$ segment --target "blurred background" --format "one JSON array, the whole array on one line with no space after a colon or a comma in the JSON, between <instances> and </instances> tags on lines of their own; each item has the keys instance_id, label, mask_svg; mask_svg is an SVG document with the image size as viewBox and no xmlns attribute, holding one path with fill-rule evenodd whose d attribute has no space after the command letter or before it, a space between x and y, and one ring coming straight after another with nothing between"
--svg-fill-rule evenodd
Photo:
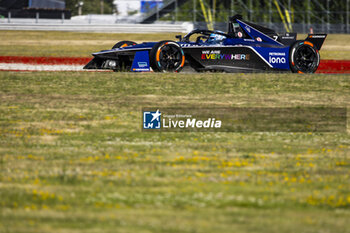
<instances>
[{"instance_id":1,"label":"blurred background","mask_svg":"<svg viewBox=\"0 0 350 233\"><path fill-rule=\"evenodd\" d=\"M279 32L292 31L302 33L307 33L315 31L329 33L349 33L350 0L340 0L334 1L324 0L241 0L121 0L0 0L0 18L2 24L28 23L35 24L50 24L58 23L67 25L72 24L155 24L182 25L185 21L184 32L199 27L206 27L210 29L226 30L226 22L229 16L236 14L242 14L245 20L265 25Z\"/></svg>"}]
</instances>

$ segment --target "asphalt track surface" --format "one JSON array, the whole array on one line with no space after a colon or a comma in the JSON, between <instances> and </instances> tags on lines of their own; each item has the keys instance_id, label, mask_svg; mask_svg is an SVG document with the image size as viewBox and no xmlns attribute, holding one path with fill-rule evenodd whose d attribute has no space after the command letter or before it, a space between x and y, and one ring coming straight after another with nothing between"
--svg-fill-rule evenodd
<instances>
[{"instance_id":1,"label":"asphalt track surface","mask_svg":"<svg viewBox=\"0 0 350 233\"><path fill-rule=\"evenodd\" d=\"M83 66L89 62L93 58L89 57L35 57L13 56L0 56L0 71L34 71L32 72L41 71L87 71L83 70ZM317 73L342 74L350 74L350 61L346 60L321 60Z\"/></svg>"}]
</instances>

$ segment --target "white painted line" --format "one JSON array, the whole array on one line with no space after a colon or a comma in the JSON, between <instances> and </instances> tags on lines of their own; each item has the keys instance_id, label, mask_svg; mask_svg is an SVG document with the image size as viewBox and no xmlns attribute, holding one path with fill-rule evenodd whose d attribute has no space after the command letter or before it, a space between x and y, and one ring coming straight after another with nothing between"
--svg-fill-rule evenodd
<instances>
[{"instance_id":1,"label":"white painted line","mask_svg":"<svg viewBox=\"0 0 350 233\"><path fill-rule=\"evenodd\" d=\"M17 70L24 71L84 71L83 68L85 66L81 65L35 65L19 63L0 63L0 70L10 70L19 71Z\"/></svg>"}]
</instances>

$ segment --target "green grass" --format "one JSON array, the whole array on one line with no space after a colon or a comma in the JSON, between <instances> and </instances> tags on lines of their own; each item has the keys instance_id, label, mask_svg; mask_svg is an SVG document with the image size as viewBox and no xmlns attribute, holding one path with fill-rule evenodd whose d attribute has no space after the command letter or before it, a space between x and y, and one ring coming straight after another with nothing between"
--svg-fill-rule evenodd
<instances>
[{"instance_id":1,"label":"green grass","mask_svg":"<svg viewBox=\"0 0 350 233\"><path fill-rule=\"evenodd\" d=\"M180 34L180 33L145 34L136 34L122 33L118 34L114 33L87 33L65 32L61 32L23 31L1 31L1 36L0 47L1 55L39 56L58 56L81 57L89 57L93 52L110 49L118 42L124 40L129 40L137 42L169 40L175 40L175 35Z\"/></svg>"},{"instance_id":2,"label":"green grass","mask_svg":"<svg viewBox=\"0 0 350 233\"><path fill-rule=\"evenodd\" d=\"M169 40L175 40L175 33L149 34L117 34L109 33L105 34L101 33L86 33L64 32L52 32L30 31L1 31L0 50L1 51L0 55L19 56L59 56L82 57L89 57L91 53L102 50L110 49L116 43L123 40L129 40L137 42ZM329 34L323 47L320 52L322 59L329 59L350 60L350 47L348 42L350 39L350 35L345 35ZM299 39L305 39L307 35L299 35Z\"/></svg>"},{"instance_id":3,"label":"green grass","mask_svg":"<svg viewBox=\"0 0 350 233\"><path fill-rule=\"evenodd\" d=\"M257 232L261 233L300 232L349 232L348 223L350 216L350 137L348 133L141 133L141 107L155 105L161 107L195 105L201 107L274 106L278 107L297 106L331 106L348 107L350 100L350 75L234 74L151 74L112 73L24 73L0 72L0 209L0 232L120 232L124 233L147 232L171 233L186 232Z\"/></svg>"}]
</instances>

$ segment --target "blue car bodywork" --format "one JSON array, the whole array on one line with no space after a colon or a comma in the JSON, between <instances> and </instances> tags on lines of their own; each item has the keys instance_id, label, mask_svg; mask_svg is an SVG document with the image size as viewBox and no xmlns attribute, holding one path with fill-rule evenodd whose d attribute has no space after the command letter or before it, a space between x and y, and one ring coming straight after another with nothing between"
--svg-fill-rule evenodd
<instances>
[{"instance_id":1,"label":"blue car bodywork","mask_svg":"<svg viewBox=\"0 0 350 233\"><path fill-rule=\"evenodd\" d=\"M253 72L272 71L285 72L312 73L316 71L318 67L320 59L319 52L327 35L321 34L309 35L304 41L296 41L296 33L287 33L284 35L279 35L272 30L255 24L243 21L241 16L237 15L230 19L228 26L228 32L204 30L195 29L184 37L178 36L179 41L146 42L139 44L132 42L125 43L112 49L99 52L93 54L94 58L90 63L85 66L85 69L111 69L115 71L149 72L149 71L170 72L179 72L184 67L190 67L196 71ZM212 35L217 35L221 40L214 41L211 39ZM191 38L197 35L198 36L194 42Z\"/></svg>"}]
</instances>

